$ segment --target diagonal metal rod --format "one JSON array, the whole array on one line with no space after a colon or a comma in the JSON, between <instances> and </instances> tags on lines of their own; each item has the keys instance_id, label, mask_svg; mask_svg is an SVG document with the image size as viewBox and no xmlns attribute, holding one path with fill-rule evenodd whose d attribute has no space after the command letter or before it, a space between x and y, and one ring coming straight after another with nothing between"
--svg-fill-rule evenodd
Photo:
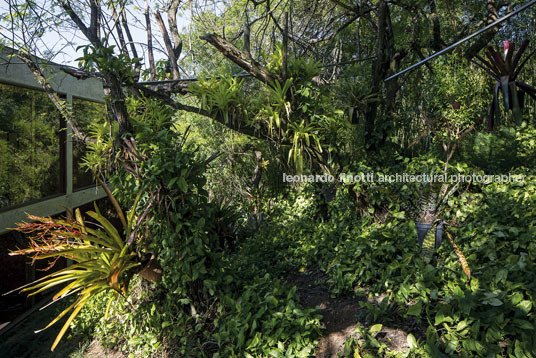
<instances>
[{"instance_id":1,"label":"diagonal metal rod","mask_svg":"<svg viewBox=\"0 0 536 358\"><path fill-rule=\"evenodd\" d=\"M511 17L516 15L521 12L533 5L536 4L536 0L534 0L528 3L509 13L503 17L490 24L474 33L438 52L437 52L421 61L397 73L385 79L384 82L389 81L399 76L420 66L432 59L441 55L449 51L455 47L477 36L495 26L505 21Z\"/></svg>"}]
</instances>

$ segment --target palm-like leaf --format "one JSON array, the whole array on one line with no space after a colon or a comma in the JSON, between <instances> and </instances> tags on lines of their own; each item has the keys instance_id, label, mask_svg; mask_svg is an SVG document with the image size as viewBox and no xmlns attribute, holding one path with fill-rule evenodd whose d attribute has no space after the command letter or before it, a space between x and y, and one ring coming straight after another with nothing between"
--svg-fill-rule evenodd
<instances>
[{"instance_id":1,"label":"palm-like leaf","mask_svg":"<svg viewBox=\"0 0 536 358\"><path fill-rule=\"evenodd\" d=\"M525 63L534 55L536 50L531 52L521 63L520 61L529 44L529 40L525 40L514 57L515 44L505 41L504 44L504 57L490 46L485 53L487 60L478 55L474 56L481 62L472 61L484 70L497 81L494 89L494 93L492 101L489 107L488 118L488 130L491 130L500 124L498 98L500 88L503 95L504 103L506 110L512 110L517 123L519 124L521 117L521 110L523 106L523 102L522 97L525 93L536 99L536 88L516 80Z\"/></svg>"},{"instance_id":2,"label":"palm-like leaf","mask_svg":"<svg viewBox=\"0 0 536 358\"><path fill-rule=\"evenodd\" d=\"M139 265L137 258L133 253L129 253L127 239L131 233L137 231L134 227L135 219L134 211L140 196L139 194L126 222L122 211L120 216L124 225L124 235L120 234L118 230L98 210L86 212L88 216L97 221L91 225L84 220L78 208L75 212L75 218L56 219L27 215L33 222L19 224L17 230L30 235L30 247L10 252L10 255L29 255L34 260L66 258L73 260L74 264L7 293L11 293L15 291L28 292L30 296L60 286L64 286L53 296L53 302L74 294L78 294L77 299L47 325L44 329L48 328L58 321L69 312L71 312L51 347L54 350L72 321L90 299L101 292L112 290L116 292L117 296L126 294L131 270Z\"/></svg>"},{"instance_id":3,"label":"palm-like leaf","mask_svg":"<svg viewBox=\"0 0 536 358\"><path fill-rule=\"evenodd\" d=\"M289 152L288 160L289 164L292 161L295 165L296 169L300 174L303 170L305 161L311 162L315 154L323 152L319 136L319 128L312 124L306 124L304 119L300 123L294 122L289 123L287 135L291 140L291 144L292 146Z\"/></svg>"}]
</instances>

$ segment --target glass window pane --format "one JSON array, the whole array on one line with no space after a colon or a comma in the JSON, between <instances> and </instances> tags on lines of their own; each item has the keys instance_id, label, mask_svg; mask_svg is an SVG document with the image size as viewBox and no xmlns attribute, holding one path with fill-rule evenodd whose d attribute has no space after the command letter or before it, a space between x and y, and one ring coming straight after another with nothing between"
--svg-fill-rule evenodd
<instances>
[{"instance_id":1,"label":"glass window pane","mask_svg":"<svg viewBox=\"0 0 536 358\"><path fill-rule=\"evenodd\" d=\"M60 116L58 111L45 93L41 91L27 89L8 85L0 84L0 208L5 208L62 192L64 189L62 171L63 161L61 155L60 132L63 137L65 132L60 131Z\"/></svg>"},{"instance_id":2,"label":"glass window pane","mask_svg":"<svg viewBox=\"0 0 536 358\"><path fill-rule=\"evenodd\" d=\"M105 120L105 105L100 103L92 102L76 98L73 98L73 112L79 128L83 133L88 133L91 123L103 123ZM77 141L73 141L73 189L75 190L83 188L94 184L94 180L91 171L87 171L87 168L82 167L83 159L86 149L85 145Z\"/></svg>"}]
</instances>

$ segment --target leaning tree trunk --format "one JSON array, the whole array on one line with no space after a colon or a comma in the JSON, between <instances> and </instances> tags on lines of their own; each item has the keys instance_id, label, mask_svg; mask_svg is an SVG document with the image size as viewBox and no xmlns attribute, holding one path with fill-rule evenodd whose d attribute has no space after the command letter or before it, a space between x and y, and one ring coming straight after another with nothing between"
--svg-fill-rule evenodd
<instances>
[{"instance_id":1,"label":"leaning tree trunk","mask_svg":"<svg viewBox=\"0 0 536 358\"><path fill-rule=\"evenodd\" d=\"M163 272L161 266L159 262L154 255L151 255L150 259L138 273L141 277L149 281L153 282L157 282L161 279Z\"/></svg>"}]
</instances>

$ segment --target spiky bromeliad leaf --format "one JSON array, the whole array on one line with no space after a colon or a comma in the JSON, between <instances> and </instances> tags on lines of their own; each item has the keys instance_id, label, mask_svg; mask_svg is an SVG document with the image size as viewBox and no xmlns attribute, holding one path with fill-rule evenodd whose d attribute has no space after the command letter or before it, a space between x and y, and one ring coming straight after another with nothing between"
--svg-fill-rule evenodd
<instances>
[{"instance_id":1,"label":"spiky bromeliad leaf","mask_svg":"<svg viewBox=\"0 0 536 358\"><path fill-rule=\"evenodd\" d=\"M435 250L434 246L435 238L435 231L436 226L434 225L428 232L423 242L421 254L422 258L425 263L430 263L432 257Z\"/></svg>"},{"instance_id":2,"label":"spiky bromeliad leaf","mask_svg":"<svg viewBox=\"0 0 536 358\"><path fill-rule=\"evenodd\" d=\"M35 222L19 224L18 230L24 233L34 235L30 238L31 248L13 251L9 255L32 255L33 260L64 257L73 260L74 264L7 293L3 295L17 291L28 292L31 296L60 285L64 286L52 297L54 302L76 293L78 296L74 303L67 308L56 317L43 329L47 329L71 311L70 315L57 336L51 348L53 351L62 338L72 321L91 298L104 291L115 291L117 296L126 294L127 287L131 276L130 271L139 265L135 255L128 252L128 243L125 235L136 231L138 225L134 213L130 212L127 223L122 212L120 212L124 229L122 234L97 210L86 214L97 221L92 227L85 222L78 208L74 218L54 219L28 215ZM112 200L116 209L120 210L117 201ZM136 210L139 194L132 210ZM111 193L108 189L109 197Z\"/></svg>"},{"instance_id":3,"label":"spiky bromeliad leaf","mask_svg":"<svg viewBox=\"0 0 536 358\"><path fill-rule=\"evenodd\" d=\"M488 118L488 131L490 131L496 126L500 124L498 97L500 88L503 95L504 104L507 111L512 110L513 116L518 126L521 122L521 110L523 106L523 97L525 93L536 98L536 90L530 86L525 86L522 82L517 81L517 77L524 66L527 62L536 52L536 50L533 51L521 61L522 55L526 51L529 41L525 40L514 57L515 44L505 41L504 46L505 54L503 59L500 53L491 47L488 48L485 53L487 60L478 55L474 57L480 61L471 60L494 78L497 82L494 88L493 98L489 107Z\"/></svg>"},{"instance_id":4,"label":"spiky bromeliad leaf","mask_svg":"<svg viewBox=\"0 0 536 358\"><path fill-rule=\"evenodd\" d=\"M468 281L472 280L471 279L471 272L469 266L465 257L454 241L451 234L447 231L446 232L446 233L451 243L462 266L464 272L468 278Z\"/></svg>"}]
</instances>

